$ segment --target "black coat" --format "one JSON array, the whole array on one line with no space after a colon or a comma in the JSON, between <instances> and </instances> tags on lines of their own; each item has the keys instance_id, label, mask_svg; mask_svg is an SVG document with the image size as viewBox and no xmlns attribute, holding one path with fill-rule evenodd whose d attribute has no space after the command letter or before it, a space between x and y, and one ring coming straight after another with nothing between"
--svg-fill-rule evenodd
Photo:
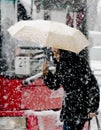
<instances>
[{"instance_id":1,"label":"black coat","mask_svg":"<svg viewBox=\"0 0 101 130\"><path fill-rule=\"evenodd\" d=\"M56 65L56 71L54 75L50 72L52 71L48 71L47 75L44 77L44 81L47 86L51 89L57 90L61 85L63 86L64 90L64 98L62 104L62 108L60 116L61 121L64 121L64 123L72 127L71 130L81 130L83 126L85 121L87 120L87 116L89 112L96 112L99 106L99 87L97 83L96 79L91 70L88 61L81 55L79 55L68 51L60 50L60 60Z\"/></svg>"}]
</instances>

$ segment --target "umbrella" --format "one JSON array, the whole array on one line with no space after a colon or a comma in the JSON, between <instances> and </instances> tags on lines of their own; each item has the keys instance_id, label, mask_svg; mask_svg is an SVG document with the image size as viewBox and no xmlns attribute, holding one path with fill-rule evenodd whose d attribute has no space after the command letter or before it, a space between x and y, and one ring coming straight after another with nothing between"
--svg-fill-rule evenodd
<instances>
[{"instance_id":1,"label":"umbrella","mask_svg":"<svg viewBox=\"0 0 101 130\"><path fill-rule=\"evenodd\" d=\"M74 28L68 26L63 23L55 22L56 21L42 20L24 20L26 21L21 21L12 26L8 29L8 31L12 37L17 39L20 40L33 42L33 44L38 45L50 47L61 49L68 50L73 52L78 53L83 49L88 46L88 41L84 34L80 31Z\"/></svg>"}]
</instances>

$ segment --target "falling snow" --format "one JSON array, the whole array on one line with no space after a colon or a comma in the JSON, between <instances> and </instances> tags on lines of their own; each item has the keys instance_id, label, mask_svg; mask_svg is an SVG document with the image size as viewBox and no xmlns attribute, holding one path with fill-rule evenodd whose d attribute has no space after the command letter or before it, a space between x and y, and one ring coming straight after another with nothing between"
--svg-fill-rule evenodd
<instances>
[{"instance_id":1,"label":"falling snow","mask_svg":"<svg viewBox=\"0 0 101 130\"><path fill-rule=\"evenodd\" d=\"M18 21L23 20L30 20L41 19L58 21L80 29L84 34L90 38L90 45L92 46L101 45L100 40L101 42L101 18L99 17L101 14L101 0L93 1L95 0L89 0L87 4L84 0L50 0L34 0L33 7L30 0L19 0L17 7L15 2L9 1L3 0L5 1L0 1L1 21L0 25L1 29L0 36L2 38L0 41L0 75L0 110L7 111L18 111L26 109L31 109L28 111L26 110L24 114L23 119L16 119L16 116L12 121L12 118L4 116L6 117L2 118L0 114L0 127L1 129L5 128L14 129L18 127L19 130L25 129L26 125L21 125L25 123L25 115L33 115L37 116L38 120L38 124L35 130L37 130L37 127L41 130L52 130L56 128L60 130L62 129L62 122L59 120L61 105L63 106L62 115L61 120L66 119L68 122L73 121L75 125L81 123L82 116L84 113L79 114L78 111L82 111L82 109L86 109L86 104L90 108L86 111L97 109L98 95L98 90L97 86L96 79L97 79L99 86L101 86L101 71L100 67L101 65L101 61L97 62L96 58L92 60L93 56L98 57L97 53L91 56L91 48L90 51L90 65L92 70L89 71L89 66L83 62L81 57L80 61L74 65L71 56L68 62L68 67L66 62L60 64L60 70L55 78L58 77L58 81L52 77L53 79L45 77L45 82L43 81L42 77L42 65L45 60L48 59L49 67L51 66L56 68L56 64L53 64L52 53L49 47L46 54L46 48L44 48L32 46L32 43L24 41L18 41L11 38L7 31L9 27ZM16 72L15 60L18 55L18 59L25 57L30 57L29 64L30 65L26 64L26 68L24 68L26 62L26 61L20 64L23 68L23 69L17 67L17 71ZM84 52L83 55L88 61L88 52ZM26 84L22 85L23 79L27 81L26 79L30 80ZM33 76L34 75L39 74L37 79L33 80ZM95 130L94 119L92 121L92 127ZM51 73L51 68L49 76L55 74L56 70ZM92 71L96 78L92 76L93 80L91 79ZM101 104L98 110L101 111ZM101 113L98 118L101 120ZM79 84L77 84L76 80L79 80ZM94 106L93 102L96 102L96 105ZM58 111L53 111L52 109L56 109ZM45 121L50 119L51 123L47 121ZM87 8L88 10L88 14L86 14ZM93 88L89 88L91 84ZM69 114L66 110L70 111ZM93 96L89 93L93 93ZM60 80L62 82L59 84ZM77 110L74 108L79 108ZM31 122L33 125L33 120ZM85 95L82 93L85 92ZM84 69L81 67L85 67ZM27 70L29 70L27 74ZM87 86L87 88L84 87ZM10 124L7 123L10 122Z\"/></svg>"}]
</instances>

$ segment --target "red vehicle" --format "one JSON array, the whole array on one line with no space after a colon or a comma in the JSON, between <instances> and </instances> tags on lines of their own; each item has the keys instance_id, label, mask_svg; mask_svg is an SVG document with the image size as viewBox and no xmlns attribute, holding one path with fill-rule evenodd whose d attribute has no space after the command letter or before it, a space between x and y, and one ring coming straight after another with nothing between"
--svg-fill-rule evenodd
<instances>
[{"instance_id":1,"label":"red vehicle","mask_svg":"<svg viewBox=\"0 0 101 130\"><path fill-rule=\"evenodd\" d=\"M0 79L0 129L5 130L44 130L54 130L61 130L60 124L58 119L59 115L59 111L61 108L61 104L63 95L63 91L62 87L56 91L51 90L47 88L43 82L42 78L40 76L35 79L34 80L32 75L41 74L41 67L45 57L43 49L23 46L23 47L20 46L15 49L15 57L13 63L14 67L12 69L13 74L11 72L7 70L4 75L1 72Z\"/></svg>"}]
</instances>

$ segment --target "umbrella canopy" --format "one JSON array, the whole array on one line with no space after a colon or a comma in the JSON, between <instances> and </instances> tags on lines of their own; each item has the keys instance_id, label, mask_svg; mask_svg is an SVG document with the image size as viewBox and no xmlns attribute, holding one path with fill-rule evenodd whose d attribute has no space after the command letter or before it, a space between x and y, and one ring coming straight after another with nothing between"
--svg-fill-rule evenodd
<instances>
[{"instance_id":1,"label":"umbrella canopy","mask_svg":"<svg viewBox=\"0 0 101 130\"><path fill-rule=\"evenodd\" d=\"M8 31L11 35L12 37L17 39L20 40L33 42L33 44L37 44L38 45L50 47L62 49L71 51L77 53L78 53L83 49L88 46L88 41L84 34L82 32L74 28L68 26L62 23L52 21L40 20L27 20L25 21L21 21L12 26L8 29Z\"/></svg>"}]
</instances>

